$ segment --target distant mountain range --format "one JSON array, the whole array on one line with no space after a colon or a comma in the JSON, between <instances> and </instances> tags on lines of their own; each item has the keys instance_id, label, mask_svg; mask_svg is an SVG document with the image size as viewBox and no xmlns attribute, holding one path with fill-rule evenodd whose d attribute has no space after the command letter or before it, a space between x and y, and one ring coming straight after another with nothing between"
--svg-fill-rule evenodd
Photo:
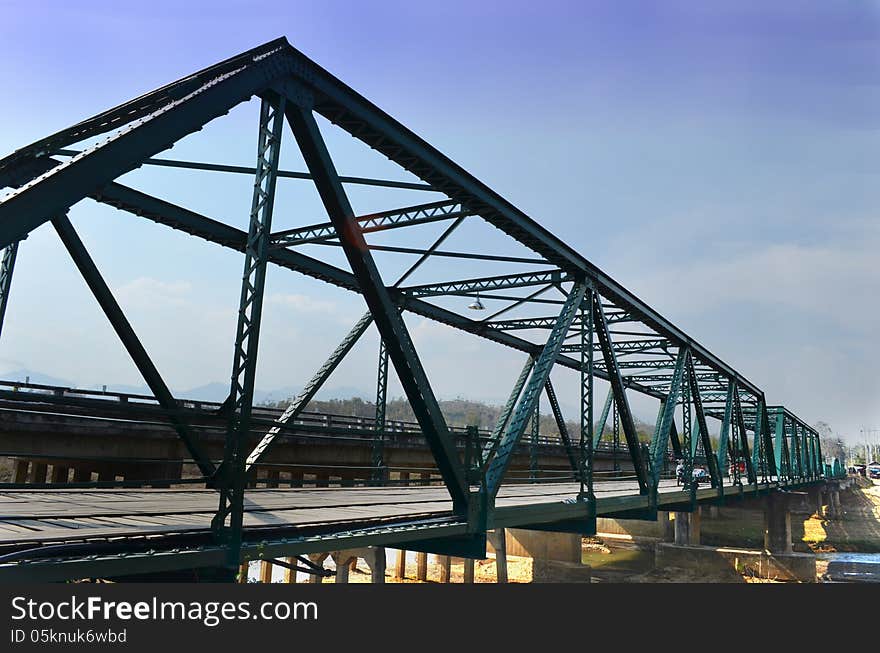
<instances>
[{"instance_id":1,"label":"distant mountain range","mask_svg":"<svg viewBox=\"0 0 880 653\"><path fill-rule=\"evenodd\" d=\"M79 384L66 379L59 378L28 369L19 369L0 373L0 380L31 383L67 387L77 387L89 390L105 389L103 385L95 384ZM171 389L176 397L200 401L223 402L229 394L229 383L216 381L193 388L181 390ZM373 399L374 392L351 386L337 386L321 389L316 398L326 400L360 397L366 400ZM297 386L286 386L269 390L255 389L254 400L257 404L282 401L296 395L302 389ZM110 384L105 385L108 391L132 394L152 394L146 385Z\"/></svg>"}]
</instances>

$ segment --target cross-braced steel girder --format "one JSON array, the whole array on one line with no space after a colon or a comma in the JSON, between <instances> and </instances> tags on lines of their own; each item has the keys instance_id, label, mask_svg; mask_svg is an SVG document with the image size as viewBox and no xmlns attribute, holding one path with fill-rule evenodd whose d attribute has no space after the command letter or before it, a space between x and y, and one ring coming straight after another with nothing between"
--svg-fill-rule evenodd
<instances>
[{"instance_id":1,"label":"cross-braced steel girder","mask_svg":"<svg viewBox=\"0 0 880 653\"><path fill-rule=\"evenodd\" d=\"M457 202L441 201L372 214L359 216L356 218L363 234L469 216L471 212L464 210ZM332 223L327 222L299 228L272 233L272 245L285 247L339 239Z\"/></svg>"}]
</instances>

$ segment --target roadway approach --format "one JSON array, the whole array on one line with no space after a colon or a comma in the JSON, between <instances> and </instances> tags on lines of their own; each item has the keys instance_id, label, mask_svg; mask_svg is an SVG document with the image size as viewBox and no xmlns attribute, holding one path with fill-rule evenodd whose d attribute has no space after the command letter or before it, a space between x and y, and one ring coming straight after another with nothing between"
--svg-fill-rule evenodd
<instances>
[{"instance_id":1,"label":"roadway approach","mask_svg":"<svg viewBox=\"0 0 880 653\"><path fill-rule=\"evenodd\" d=\"M151 391L148 396L115 396L113 409L69 388L7 388L2 391L2 452L14 464L14 479L0 487L0 580L59 580L81 578L166 578L174 572L200 570L201 579L233 580L245 560L259 557L321 574L303 555L391 547L476 559L486 554L487 533L512 527L549 533L593 534L598 516L656 520L659 513L696 511L700 504L766 498L771 542L785 539L785 510L777 509L784 494L833 482L837 469L825 464L817 432L782 405L768 403L762 389L430 144L280 38L172 82L13 152L0 161L0 240L0 347L3 321L17 318L12 284L17 257L27 255L29 233L49 222L84 282ZM173 395L68 215L99 206L121 219L149 220L178 234L242 253L243 268L228 399L207 411ZM302 274L361 296L368 309L285 410L270 414L253 404L258 356L285 354L259 351L266 279L268 271ZM508 401L490 430L449 427L412 339L407 318L434 321L502 348L523 363L519 375L506 381L486 370L487 381L511 388ZM375 416L355 436L370 443L355 453L336 424L304 426L307 405L367 331L379 332ZM253 192L240 200L246 231L133 185L143 167L168 169L196 194L201 175L250 177ZM255 109L257 157L253 167L156 156L240 106ZM60 437L51 427L22 445L21 433L62 410L64 419L116 420L108 456L73 450L85 440ZM340 175L324 134L339 129L398 166L386 179ZM326 215L309 222L275 209L278 184L313 184ZM416 419L404 443L386 416L388 376L395 373ZM658 400L657 420L650 442L640 442L630 406L632 392ZM575 378L577 414L568 422L550 372ZM147 459L140 449L147 409L169 448ZM320 439L337 457L310 469L295 438ZM279 165L282 141L300 154L307 170L285 170ZM556 428L551 435L539 433L541 396L550 407ZM609 470L599 467L609 450L601 437L611 423L611 454L627 459ZM685 486L666 479L670 457L684 460ZM710 485L702 488L690 479L695 463L707 467ZM393 460L408 446L419 451L419 463ZM597 401L598 383L608 387L606 402ZM355 210L369 193L369 211ZM709 419L717 423L717 439L710 436ZM467 356L450 346L449 357Z\"/></svg>"}]
</instances>

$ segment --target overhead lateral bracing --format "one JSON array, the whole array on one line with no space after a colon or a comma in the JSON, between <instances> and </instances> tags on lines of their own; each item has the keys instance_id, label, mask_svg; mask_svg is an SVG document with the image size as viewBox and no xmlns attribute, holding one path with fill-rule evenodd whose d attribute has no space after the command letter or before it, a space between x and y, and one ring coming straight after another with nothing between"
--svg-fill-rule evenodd
<instances>
[{"instance_id":1,"label":"overhead lateral bracing","mask_svg":"<svg viewBox=\"0 0 880 653\"><path fill-rule=\"evenodd\" d=\"M233 560L242 546L244 478L255 467L370 325L380 333L380 347L373 482L383 483L382 450L385 393L390 369L396 372L457 514L467 522L467 532L480 531L507 476L511 453L532 422L532 443L537 442L541 392L546 392L569 460L568 474L582 485L578 500L592 502L592 451L610 414L617 438L622 431L641 494L655 494L668 444L691 465L696 455L709 456L713 485L722 488L723 460L746 456L749 483L783 468L806 479L815 472L816 433L786 410L766 405L762 390L539 224L443 154L280 38L186 77L31 144L0 160L0 187L12 188L0 202L0 329L21 242L38 226L52 219L70 237L66 213L85 198L243 253L245 262L234 353L231 392L223 413L229 420L224 458L218 468L204 458L183 421L176 427L221 498L213 530ZM369 310L283 415L252 445L252 409L265 274L271 263L362 295ZM433 320L525 354L525 365L512 386L509 402L488 441L460 442L446 423L404 319L407 313ZM121 176L145 165L204 172L250 174L255 180L248 232L118 181ZM253 97L260 100L257 166L161 159L156 155ZM340 176L317 119L326 119L399 166L408 180ZM272 218L289 219L274 207L275 186L288 178L312 181L327 215L273 231ZM169 415L177 404L107 290L96 295ZM580 433L569 432L551 375L554 368L573 370L580 376ZM631 391L660 399L661 407L650 451L643 449L629 405ZM383 194L383 210L358 213L346 191L354 183ZM307 171L282 170L279 165L281 135L290 131L285 147L298 147ZM598 432L593 432L594 377L611 385ZM488 227L492 246L452 245L463 230ZM411 256L403 274L388 277L381 256ZM706 416L721 421L722 450L713 451ZM393 193L427 191L442 199L403 202ZM323 260L328 247L340 249L351 271ZM449 260L486 271L471 276L455 274ZM94 262L79 269L97 285L100 277ZM406 243L382 241L403 234ZM681 441L675 419L682 419ZM83 245L77 259L87 260Z\"/></svg>"}]
</instances>

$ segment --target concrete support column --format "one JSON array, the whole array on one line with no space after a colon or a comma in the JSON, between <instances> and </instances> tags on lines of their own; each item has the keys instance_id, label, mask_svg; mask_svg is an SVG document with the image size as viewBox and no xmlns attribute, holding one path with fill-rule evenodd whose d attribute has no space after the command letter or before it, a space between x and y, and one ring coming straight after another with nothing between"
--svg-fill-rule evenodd
<instances>
[{"instance_id":1,"label":"concrete support column","mask_svg":"<svg viewBox=\"0 0 880 653\"><path fill-rule=\"evenodd\" d=\"M32 462L29 478L29 483L45 483L47 475L47 463Z\"/></svg>"},{"instance_id":2,"label":"concrete support column","mask_svg":"<svg viewBox=\"0 0 880 653\"><path fill-rule=\"evenodd\" d=\"M371 547L374 553L373 557L369 560L369 564L371 572L371 582L374 584L385 584L386 562L386 551L384 547Z\"/></svg>"},{"instance_id":3,"label":"concrete support column","mask_svg":"<svg viewBox=\"0 0 880 653\"><path fill-rule=\"evenodd\" d=\"M308 557L311 562L319 567L323 567L323 562L329 554L323 553L321 554L309 554ZM314 584L321 584L323 581L323 577L319 575L314 574L310 574L308 582Z\"/></svg>"},{"instance_id":4,"label":"concrete support column","mask_svg":"<svg viewBox=\"0 0 880 653\"><path fill-rule=\"evenodd\" d=\"M765 530L764 545L767 551L774 554L792 554L791 517L786 496L778 492L772 492L767 496L764 515Z\"/></svg>"},{"instance_id":5,"label":"concrete support column","mask_svg":"<svg viewBox=\"0 0 880 653\"><path fill-rule=\"evenodd\" d=\"M828 501L830 509L830 518L835 519L841 519L843 515L840 500L840 490L835 486L829 493Z\"/></svg>"},{"instance_id":6,"label":"concrete support column","mask_svg":"<svg viewBox=\"0 0 880 653\"><path fill-rule=\"evenodd\" d=\"M690 543L689 532L689 524L688 513L684 512L674 512L674 543L678 545L687 545Z\"/></svg>"},{"instance_id":7,"label":"concrete support column","mask_svg":"<svg viewBox=\"0 0 880 653\"><path fill-rule=\"evenodd\" d=\"M295 570L284 568L283 583L290 584L295 584L297 579ZM288 557L290 558L285 558L285 562L292 565L296 564L297 560L292 557Z\"/></svg>"},{"instance_id":8,"label":"concrete support column","mask_svg":"<svg viewBox=\"0 0 880 653\"><path fill-rule=\"evenodd\" d=\"M329 473L325 472L319 472L316 476L316 487L328 487L330 478Z\"/></svg>"},{"instance_id":9,"label":"concrete support column","mask_svg":"<svg viewBox=\"0 0 880 653\"><path fill-rule=\"evenodd\" d=\"M661 523L663 527L663 542L675 542L675 523L672 518L672 513L665 511L658 511L658 519Z\"/></svg>"},{"instance_id":10,"label":"concrete support column","mask_svg":"<svg viewBox=\"0 0 880 653\"><path fill-rule=\"evenodd\" d=\"M428 554L425 552L417 552L417 580L425 582L427 579L427 568Z\"/></svg>"},{"instance_id":11,"label":"concrete support column","mask_svg":"<svg viewBox=\"0 0 880 653\"><path fill-rule=\"evenodd\" d=\"M475 580L475 560L472 558L464 558L464 583L469 584L473 584Z\"/></svg>"},{"instance_id":12,"label":"concrete support column","mask_svg":"<svg viewBox=\"0 0 880 653\"><path fill-rule=\"evenodd\" d=\"M267 473L267 480L266 487L272 488L276 488L279 486L280 472L278 469L272 468Z\"/></svg>"},{"instance_id":13,"label":"concrete support column","mask_svg":"<svg viewBox=\"0 0 880 653\"><path fill-rule=\"evenodd\" d=\"M335 582L338 584L346 584L349 582L350 568L350 564L353 558L346 552L338 552L333 554L333 557L336 563L336 569Z\"/></svg>"},{"instance_id":14,"label":"concrete support column","mask_svg":"<svg viewBox=\"0 0 880 653\"><path fill-rule=\"evenodd\" d=\"M78 466L74 468L74 482L90 482L91 478L91 472L90 468L82 466Z\"/></svg>"},{"instance_id":15,"label":"concrete support column","mask_svg":"<svg viewBox=\"0 0 880 653\"><path fill-rule=\"evenodd\" d=\"M817 516L821 518L824 516L824 494L822 489L818 489L816 494L817 506Z\"/></svg>"},{"instance_id":16,"label":"concrete support column","mask_svg":"<svg viewBox=\"0 0 880 653\"><path fill-rule=\"evenodd\" d=\"M61 466L53 466L51 478L51 483L68 483L69 469L70 468Z\"/></svg>"},{"instance_id":17,"label":"concrete support column","mask_svg":"<svg viewBox=\"0 0 880 653\"><path fill-rule=\"evenodd\" d=\"M487 537L495 552L496 560L496 578L498 583L508 583L506 533L504 528L499 528L487 533Z\"/></svg>"},{"instance_id":18,"label":"concrete support column","mask_svg":"<svg viewBox=\"0 0 880 653\"><path fill-rule=\"evenodd\" d=\"M302 470L294 470L290 472L291 477L290 486L300 488L303 486L303 474Z\"/></svg>"},{"instance_id":19,"label":"concrete support column","mask_svg":"<svg viewBox=\"0 0 880 653\"><path fill-rule=\"evenodd\" d=\"M401 482L400 485L403 486L407 486L410 478L410 473L405 471L403 471L399 473L399 478Z\"/></svg>"},{"instance_id":20,"label":"concrete support column","mask_svg":"<svg viewBox=\"0 0 880 653\"><path fill-rule=\"evenodd\" d=\"M272 571L273 565L269 562L264 560L260 562L260 583L272 583Z\"/></svg>"},{"instance_id":21,"label":"concrete support column","mask_svg":"<svg viewBox=\"0 0 880 653\"><path fill-rule=\"evenodd\" d=\"M451 556L445 555L435 556L436 561L440 568L440 583L449 583L451 580L451 568L452 560Z\"/></svg>"},{"instance_id":22,"label":"concrete support column","mask_svg":"<svg viewBox=\"0 0 880 653\"><path fill-rule=\"evenodd\" d=\"M98 477L98 481L110 482L115 480L115 475L111 469L100 469Z\"/></svg>"},{"instance_id":23,"label":"concrete support column","mask_svg":"<svg viewBox=\"0 0 880 653\"><path fill-rule=\"evenodd\" d=\"M430 485L431 474L429 472L425 472L421 473L421 475L422 480L421 485L426 485L424 486Z\"/></svg>"},{"instance_id":24,"label":"concrete support column","mask_svg":"<svg viewBox=\"0 0 880 653\"><path fill-rule=\"evenodd\" d=\"M399 579L404 579L406 576L406 551L401 549L397 553L395 568L395 577Z\"/></svg>"},{"instance_id":25,"label":"concrete support column","mask_svg":"<svg viewBox=\"0 0 880 653\"><path fill-rule=\"evenodd\" d=\"M688 530L688 543L691 545L699 545L701 538L701 515L702 508L698 505L693 512L688 514L688 519L689 523Z\"/></svg>"},{"instance_id":26,"label":"concrete support column","mask_svg":"<svg viewBox=\"0 0 880 653\"><path fill-rule=\"evenodd\" d=\"M27 478L29 466L29 461L19 459L15 461L13 483L22 483L22 484L27 482Z\"/></svg>"}]
</instances>

